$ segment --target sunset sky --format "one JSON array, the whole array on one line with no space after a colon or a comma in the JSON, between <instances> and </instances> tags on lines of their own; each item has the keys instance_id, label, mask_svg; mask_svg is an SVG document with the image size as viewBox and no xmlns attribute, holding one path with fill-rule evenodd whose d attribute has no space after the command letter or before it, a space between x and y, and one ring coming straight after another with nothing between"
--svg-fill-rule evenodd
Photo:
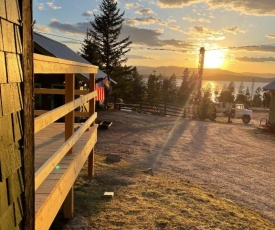
<instances>
[{"instance_id":1,"label":"sunset sky","mask_svg":"<svg viewBox=\"0 0 275 230\"><path fill-rule=\"evenodd\" d=\"M122 37L130 36L132 42L131 51L128 55L128 64L136 66L168 66L197 67L200 46L206 48L205 67L212 68L218 68L238 72L275 73L275 0L157 0L141 0L137 1L125 0L118 0L118 7L125 12L125 19L122 32ZM34 30L63 43L75 51L79 51L88 27L91 28L90 23L94 18L93 14L98 14L101 0L58 0L54 1L34 0L33 9L35 23Z\"/></svg>"}]
</instances>

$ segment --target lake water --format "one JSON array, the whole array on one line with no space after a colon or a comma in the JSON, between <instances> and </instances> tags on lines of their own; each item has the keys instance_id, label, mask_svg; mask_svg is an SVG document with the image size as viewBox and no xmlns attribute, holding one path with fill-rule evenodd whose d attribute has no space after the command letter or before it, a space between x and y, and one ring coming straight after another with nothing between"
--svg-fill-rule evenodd
<instances>
[{"instance_id":1,"label":"lake water","mask_svg":"<svg viewBox=\"0 0 275 230\"><path fill-rule=\"evenodd\" d=\"M202 87L204 87L208 84L210 84L213 90L218 89L218 91L221 91L223 89L224 85L229 85L230 81L209 81L203 80L202 83ZM243 88L245 93L248 86L250 92L253 91L253 94L257 88L260 87L261 89L269 83L265 82L254 82L254 85L253 82L243 82L244 88ZM235 94L237 94L240 86L241 82L237 81L234 81L235 90ZM179 79L177 80L179 85L181 84L181 80Z\"/></svg>"}]
</instances>

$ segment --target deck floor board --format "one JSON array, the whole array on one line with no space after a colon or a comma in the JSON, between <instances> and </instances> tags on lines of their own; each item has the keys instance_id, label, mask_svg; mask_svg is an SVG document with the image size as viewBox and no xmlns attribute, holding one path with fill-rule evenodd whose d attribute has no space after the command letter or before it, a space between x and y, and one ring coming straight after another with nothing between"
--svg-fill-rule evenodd
<instances>
[{"instance_id":1,"label":"deck floor board","mask_svg":"<svg viewBox=\"0 0 275 230\"><path fill-rule=\"evenodd\" d=\"M64 123L54 123L39 132L35 136L35 172L46 162L65 141L65 136L64 131L65 127ZM50 194L69 166L70 164L81 150L91 135L92 129L89 129L84 133L76 143L71 154L67 154L58 165L50 174L46 179L38 188L35 193L35 210L36 214L43 204ZM75 124L75 129L76 129L82 124Z\"/></svg>"}]
</instances>

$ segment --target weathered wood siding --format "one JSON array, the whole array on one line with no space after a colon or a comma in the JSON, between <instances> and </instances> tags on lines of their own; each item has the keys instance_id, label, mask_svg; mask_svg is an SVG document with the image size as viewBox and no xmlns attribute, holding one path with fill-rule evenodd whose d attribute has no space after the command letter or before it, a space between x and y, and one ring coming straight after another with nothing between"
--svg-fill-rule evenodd
<instances>
[{"instance_id":1,"label":"weathered wood siding","mask_svg":"<svg viewBox=\"0 0 275 230\"><path fill-rule=\"evenodd\" d=\"M273 89L271 92L271 101L270 106L269 121L271 122L275 122L275 92Z\"/></svg>"},{"instance_id":2,"label":"weathered wood siding","mask_svg":"<svg viewBox=\"0 0 275 230\"><path fill-rule=\"evenodd\" d=\"M22 93L23 77L21 59L22 55L21 26L21 7L18 0L0 0L0 230L22 229L23 207L23 192L24 188L22 163L23 151L23 122L22 112L23 108Z\"/></svg>"}]
</instances>

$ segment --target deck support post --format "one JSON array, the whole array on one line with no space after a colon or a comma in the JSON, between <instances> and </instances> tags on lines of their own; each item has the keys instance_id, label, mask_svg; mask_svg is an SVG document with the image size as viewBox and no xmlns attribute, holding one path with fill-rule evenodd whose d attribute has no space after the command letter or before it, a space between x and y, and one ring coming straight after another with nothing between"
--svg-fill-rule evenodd
<instances>
[{"instance_id":1,"label":"deck support post","mask_svg":"<svg viewBox=\"0 0 275 230\"><path fill-rule=\"evenodd\" d=\"M91 180L94 176L94 150L93 148L88 158L88 178ZM90 74L89 77L89 92L91 92L95 91L95 74ZM93 115L95 112L95 98L94 98L89 101L89 117ZM94 123L91 124L94 125Z\"/></svg>"},{"instance_id":2,"label":"deck support post","mask_svg":"<svg viewBox=\"0 0 275 230\"><path fill-rule=\"evenodd\" d=\"M74 100L75 82L75 75L73 74L66 74L65 77L65 103L68 103ZM63 204L63 214L64 218L68 219L73 218L74 204L74 187L72 187L67 196ZM65 116L65 139L66 141L73 135L74 131L74 111L72 111ZM73 150L74 149L70 149L67 154L71 154Z\"/></svg>"}]
</instances>

